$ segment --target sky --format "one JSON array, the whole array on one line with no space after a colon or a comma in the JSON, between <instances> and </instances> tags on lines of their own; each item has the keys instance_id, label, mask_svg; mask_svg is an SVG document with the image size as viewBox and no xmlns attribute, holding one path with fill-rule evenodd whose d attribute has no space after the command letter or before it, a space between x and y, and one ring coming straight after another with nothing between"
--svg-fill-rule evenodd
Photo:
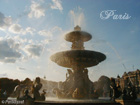
<instances>
[{"instance_id":1,"label":"sky","mask_svg":"<svg viewBox=\"0 0 140 105\"><path fill-rule=\"evenodd\" d=\"M91 50L101 52L107 56L106 60L100 63L96 66L88 68L89 72L89 78L93 81L98 80L100 76L104 75L110 77L117 77L117 75L122 76L124 72L133 71L140 68L140 11L140 0L113 0L115 1L109 0L48 0L0 0L0 78L5 77L16 79L23 80L27 77L33 79L38 76L42 78L45 76L47 80L58 81L64 81L66 77L67 68L61 67L56 64L50 60L50 56L57 52L61 51L70 50L72 44L64 39L65 34L73 30L76 25L79 25L83 31L89 32L92 36L92 39L84 44L86 50Z\"/></svg>"}]
</instances>

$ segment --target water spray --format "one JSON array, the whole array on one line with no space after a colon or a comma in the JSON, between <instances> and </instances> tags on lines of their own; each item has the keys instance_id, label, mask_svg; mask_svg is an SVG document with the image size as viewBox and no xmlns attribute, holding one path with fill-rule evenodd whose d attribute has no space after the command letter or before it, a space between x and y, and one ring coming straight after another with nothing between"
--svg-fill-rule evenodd
<instances>
[{"instance_id":1,"label":"water spray","mask_svg":"<svg viewBox=\"0 0 140 105\"><path fill-rule=\"evenodd\" d=\"M113 50L120 60L122 60L121 56L119 54L115 48L108 42L106 42L108 46L109 45L110 46L112 50ZM132 78L131 80L129 73L128 75L129 79L132 84L134 85L133 81L132 83ZM127 70L127 69L124 63L122 63L122 64L124 68L126 72ZM134 70L134 65L133 68Z\"/></svg>"}]
</instances>

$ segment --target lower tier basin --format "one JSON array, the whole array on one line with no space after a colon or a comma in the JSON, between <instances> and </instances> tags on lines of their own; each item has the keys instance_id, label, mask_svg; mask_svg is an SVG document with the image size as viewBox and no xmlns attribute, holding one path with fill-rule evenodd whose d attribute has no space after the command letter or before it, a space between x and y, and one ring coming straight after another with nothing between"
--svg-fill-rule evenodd
<instances>
[{"instance_id":1,"label":"lower tier basin","mask_svg":"<svg viewBox=\"0 0 140 105\"><path fill-rule=\"evenodd\" d=\"M69 51L64 51L56 53L55 54L51 56L51 60L61 66L69 68L73 68L73 66L77 66L79 65L85 68L86 67L90 67L94 66L103 61L106 59L106 56L103 54L99 52L87 50L67 50Z\"/></svg>"}]
</instances>

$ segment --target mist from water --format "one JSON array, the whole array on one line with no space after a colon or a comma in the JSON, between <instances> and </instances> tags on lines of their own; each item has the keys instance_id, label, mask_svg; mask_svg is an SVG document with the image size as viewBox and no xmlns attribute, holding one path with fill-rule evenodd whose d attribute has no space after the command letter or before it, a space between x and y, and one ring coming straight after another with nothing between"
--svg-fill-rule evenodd
<instances>
[{"instance_id":1,"label":"mist from water","mask_svg":"<svg viewBox=\"0 0 140 105\"><path fill-rule=\"evenodd\" d=\"M69 20L69 24L73 25L72 26L65 30L62 29L58 31L52 36L52 40L50 44L53 47L49 48L45 46L43 52L44 54L46 51L49 57L48 61L47 62L49 66L47 68L52 71L52 75L53 73L58 75L60 75L56 77L55 77L57 81L60 80L62 81L62 79L63 76L64 78L63 82L65 79L65 75L67 68L60 67L60 66L50 60L51 55L52 55L58 52L63 51L70 50L71 48L71 44L73 43L66 41L64 38L66 33L67 34L69 32L73 31L75 26L80 25L78 26L83 27L85 24L85 17L83 9L79 7L76 8L72 10L70 10L68 15L71 20L70 22ZM58 77L61 75L64 75L60 77ZM60 79L58 78L62 78L61 79ZM58 46L59 44L59 48ZM62 69L64 70L61 70Z\"/></svg>"},{"instance_id":2,"label":"mist from water","mask_svg":"<svg viewBox=\"0 0 140 105\"><path fill-rule=\"evenodd\" d=\"M69 12L69 15L71 19L71 24L73 24L75 26L79 25L79 26L83 27L81 26L85 25L85 19L84 10L82 8L78 7L74 9Z\"/></svg>"},{"instance_id":3,"label":"mist from water","mask_svg":"<svg viewBox=\"0 0 140 105\"><path fill-rule=\"evenodd\" d=\"M114 51L118 58L122 63L123 68L126 70L127 70L127 69L122 59L122 58L119 54L117 50L108 42L106 44Z\"/></svg>"},{"instance_id":4,"label":"mist from water","mask_svg":"<svg viewBox=\"0 0 140 105\"><path fill-rule=\"evenodd\" d=\"M61 32L59 33L54 33L58 35L52 38L53 47L48 49L47 50L49 56L50 56L57 52L69 50L71 49L71 43L66 41L65 42L64 35L67 33L73 30L70 26L68 30L61 30ZM84 10L82 8L78 7L76 8L75 8L72 10L70 10L68 15L71 20L70 22L69 20L69 24L73 25L72 26L72 28L73 28L76 26L78 25L82 28L84 27L86 23L85 22L85 17ZM116 49L112 44L107 41L101 40L97 38L95 38L96 36L94 37L93 41L94 39L97 40L93 43L97 44L95 43L101 43L105 44L110 48L111 48L114 53L115 53L116 57L120 60L122 65L126 72L126 67L122 59L122 58ZM55 73L59 75L65 74L66 71L64 71L65 68L65 70L68 68L59 67L56 63L52 62L49 58L48 62L48 66L49 64L48 70L52 70L54 74ZM93 45L90 49L89 47L89 50L94 50L93 47ZM89 44L91 43L88 43L87 47L85 46L86 49L88 46L92 46L90 45ZM64 70L57 70L59 69L63 68L62 69ZM65 76L63 76L64 78L65 81ZM59 45L59 47L57 46L55 45ZM57 80L59 80L58 78L57 76ZM98 67L100 66L99 64ZM92 74L88 74L91 75L92 75ZM94 70L93 74L94 72L95 72ZM62 81L62 78L61 79Z\"/></svg>"}]
</instances>

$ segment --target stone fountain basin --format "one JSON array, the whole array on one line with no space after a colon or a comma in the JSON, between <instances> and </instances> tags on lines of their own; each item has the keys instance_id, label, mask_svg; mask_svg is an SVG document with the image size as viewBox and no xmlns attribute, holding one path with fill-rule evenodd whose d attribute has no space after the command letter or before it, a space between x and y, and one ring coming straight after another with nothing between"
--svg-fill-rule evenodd
<instances>
[{"instance_id":1,"label":"stone fountain basin","mask_svg":"<svg viewBox=\"0 0 140 105\"><path fill-rule=\"evenodd\" d=\"M68 42L72 42L80 40L84 42L85 42L91 39L92 37L90 34L84 31L73 31L65 35L65 40L70 41Z\"/></svg>"},{"instance_id":2,"label":"stone fountain basin","mask_svg":"<svg viewBox=\"0 0 140 105\"><path fill-rule=\"evenodd\" d=\"M116 103L111 101L107 99L86 99L82 100L70 99L65 99L51 98L46 98L46 100L44 101L36 101L34 105L122 105L120 103Z\"/></svg>"},{"instance_id":3,"label":"stone fountain basin","mask_svg":"<svg viewBox=\"0 0 140 105\"><path fill-rule=\"evenodd\" d=\"M103 61L106 59L106 56L103 54L99 52L87 50L67 50L69 51L64 51L56 53L55 54L51 56L51 60L61 66L69 68L73 68L73 66L89 67L94 66Z\"/></svg>"}]
</instances>

